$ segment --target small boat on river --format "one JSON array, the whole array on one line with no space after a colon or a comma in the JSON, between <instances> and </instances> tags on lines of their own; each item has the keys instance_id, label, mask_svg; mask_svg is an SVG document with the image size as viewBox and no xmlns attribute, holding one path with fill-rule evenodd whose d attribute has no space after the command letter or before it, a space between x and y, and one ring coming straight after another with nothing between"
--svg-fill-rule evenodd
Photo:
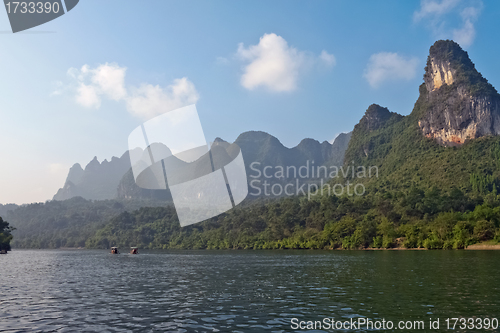
<instances>
[{"instance_id":1,"label":"small boat on river","mask_svg":"<svg viewBox=\"0 0 500 333\"><path fill-rule=\"evenodd\" d=\"M138 254L138 248L136 247L131 247L130 255L131 254Z\"/></svg>"},{"instance_id":2,"label":"small boat on river","mask_svg":"<svg viewBox=\"0 0 500 333\"><path fill-rule=\"evenodd\" d=\"M111 247L111 254L119 254L118 248L116 247Z\"/></svg>"}]
</instances>

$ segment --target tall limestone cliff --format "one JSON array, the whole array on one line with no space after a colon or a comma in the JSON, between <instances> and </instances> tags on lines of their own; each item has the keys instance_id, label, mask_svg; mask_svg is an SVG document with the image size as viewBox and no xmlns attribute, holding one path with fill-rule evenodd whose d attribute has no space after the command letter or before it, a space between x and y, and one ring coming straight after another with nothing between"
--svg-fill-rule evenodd
<instances>
[{"instance_id":1,"label":"tall limestone cliff","mask_svg":"<svg viewBox=\"0 0 500 333\"><path fill-rule=\"evenodd\" d=\"M352 137L345 155L345 165L366 166L377 166L379 171L377 178L351 180L365 183L373 192L382 191L386 188L395 189L407 189L414 186L426 188L436 187L441 190L450 190L457 188L469 191L477 191L479 187L491 189L500 187L500 95L477 70L467 54L455 42L447 40L436 42L430 49L423 82L420 87L420 94L411 113L405 116L398 115L376 105L370 106L363 117L353 130Z\"/></svg>"},{"instance_id":2,"label":"tall limestone cliff","mask_svg":"<svg viewBox=\"0 0 500 333\"><path fill-rule=\"evenodd\" d=\"M427 104L426 111L421 116L418 123L422 132L426 137L435 139L439 143L446 146L461 145L467 140L492 135L500 135L500 95L476 69L466 51L462 50L458 44L449 40L436 42L430 49L424 76L425 86L425 99Z\"/></svg>"}]
</instances>

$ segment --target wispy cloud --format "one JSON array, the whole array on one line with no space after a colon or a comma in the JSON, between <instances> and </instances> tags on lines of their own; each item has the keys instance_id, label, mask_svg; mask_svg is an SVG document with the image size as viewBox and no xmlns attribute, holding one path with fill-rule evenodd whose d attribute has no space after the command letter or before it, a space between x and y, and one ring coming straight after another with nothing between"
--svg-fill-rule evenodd
<instances>
[{"instance_id":1,"label":"wispy cloud","mask_svg":"<svg viewBox=\"0 0 500 333\"><path fill-rule=\"evenodd\" d=\"M101 98L96 87L93 85L87 85L83 83L80 83L77 89L77 92L75 98L76 102L81 105L88 108L94 108L98 109L101 105Z\"/></svg>"},{"instance_id":2,"label":"wispy cloud","mask_svg":"<svg viewBox=\"0 0 500 333\"><path fill-rule=\"evenodd\" d=\"M70 88L62 88L59 84L52 94L53 95L61 94L64 90L73 91L76 102L84 107L89 108L99 109L103 98L116 101L124 101L127 109L133 115L144 119L148 119L160 114L197 102L199 95L193 83L185 77L179 79L175 79L172 84L163 87L146 83L136 86L127 86L125 81L127 68L114 64L106 63L93 68L88 65L84 65L80 69L72 68L68 70L68 76L74 80L69 85Z\"/></svg>"},{"instance_id":3,"label":"wispy cloud","mask_svg":"<svg viewBox=\"0 0 500 333\"><path fill-rule=\"evenodd\" d=\"M460 0L421 0L420 10L414 12L414 21L419 21L425 18L436 16L441 16L448 13L459 4Z\"/></svg>"},{"instance_id":4,"label":"wispy cloud","mask_svg":"<svg viewBox=\"0 0 500 333\"><path fill-rule=\"evenodd\" d=\"M64 91L65 87L62 81L55 81L53 82L52 83L52 91L50 95L53 96L61 95Z\"/></svg>"},{"instance_id":5,"label":"wispy cloud","mask_svg":"<svg viewBox=\"0 0 500 333\"><path fill-rule=\"evenodd\" d=\"M258 44L245 47L243 43L238 44L237 57L245 63L244 72L241 78L241 85L247 89L251 90L261 87L265 87L271 91L280 92L294 91L297 87L298 79L302 71L307 68L316 63L322 63L332 68L335 64L335 57L324 50L318 58L309 53L290 46L284 38L273 33L270 34L264 34L260 39Z\"/></svg>"},{"instance_id":6,"label":"wispy cloud","mask_svg":"<svg viewBox=\"0 0 500 333\"><path fill-rule=\"evenodd\" d=\"M334 55L333 54L329 54L327 51L323 50L320 55L319 58L327 67L332 67L336 65L336 59Z\"/></svg>"},{"instance_id":7,"label":"wispy cloud","mask_svg":"<svg viewBox=\"0 0 500 333\"><path fill-rule=\"evenodd\" d=\"M183 78L174 80L172 84L164 88L157 85L144 84L137 88L133 88L131 94L126 98L127 108L131 113L142 118L148 119L160 114L188 105L196 103L199 98L199 95L193 83L185 77Z\"/></svg>"},{"instance_id":8,"label":"wispy cloud","mask_svg":"<svg viewBox=\"0 0 500 333\"><path fill-rule=\"evenodd\" d=\"M382 83L387 81L410 80L416 76L418 63L418 59L414 57L405 57L396 53L382 52L381 53L373 54L370 58L364 73L364 77L372 88L378 88Z\"/></svg>"},{"instance_id":9,"label":"wispy cloud","mask_svg":"<svg viewBox=\"0 0 500 333\"><path fill-rule=\"evenodd\" d=\"M449 38L453 39L463 47L469 47L474 41L476 34L475 23L479 17L483 7L483 2L479 0L421 0L420 9L414 12L413 19L415 23L421 23L426 25L431 31L434 38L442 39ZM452 25L456 25L457 17L459 23L457 27Z\"/></svg>"},{"instance_id":10,"label":"wispy cloud","mask_svg":"<svg viewBox=\"0 0 500 333\"><path fill-rule=\"evenodd\" d=\"M92 69L89 65L82 66L81 69L71 68L67 71L68 76L73 79L77 86L76 88L75 99L77 103L85 107L98 109L101 105L101 100L104 97L117 101L125 98L127 94L125 83L126 68L113 63L106 63Z\"/></svg>"},{"instance_id":11,"label":"wispy cloud","mask_svg":"<svg viewBox=\"0 0 500 333\"><path fill-rule=\"evenodd\" d=\"M226 65L230 62L228 58L219 56L219 57L216 58L216 64L221 65Z\"/></svg>"},{"instance_id":12,"label":"wispy cloud","mask_svg":"<svg viewBox=\"0 0 500 333\"><path fill-rule=\"evenodd\" d=\"M454 40L465 47L471 46L475 38L476 33L474 23L478 18L480 14L482 7L468 7L462 10L461 15L463 22L463 27L459 29L453 29L453 36Z\"/></svg>"}]
</instances>

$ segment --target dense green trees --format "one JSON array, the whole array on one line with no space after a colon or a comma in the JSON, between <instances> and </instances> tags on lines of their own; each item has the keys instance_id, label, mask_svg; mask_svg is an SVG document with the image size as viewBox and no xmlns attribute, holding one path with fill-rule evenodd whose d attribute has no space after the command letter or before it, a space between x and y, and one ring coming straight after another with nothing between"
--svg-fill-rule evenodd
<instances>
[{"instance_id":1,"label":"dense green trees","mask_svg":"<svg viewBox=\"0 0 500 333\"><path fill-rule=\"evenodd\" d=\"M1 216L0 218L0 251L10 251L11 249L10 243L12 239L12 236L11 232L15 229L11 227L10 227L8 222L3 220Z\"/></svg>"},{"instance_id":2,"label":"dense green trees","mask_svg":"<svg viewBox=\"0 0 500 333\"><path fill-rule=\"evenodd\" d=\"M467 197L456 187L445 193L435 188L424 190L413 187L405 191L382 191L361 197L346 197L324 196L308 200L304 197L293 197L234 209L208 221L183 228L178 225L175 210L171 207L157 208L142 208L131 213L125 212L114 218L87 240L86 246L90 248L106 248L112 246L170 249L323 249L392 248L397 247L439 249L460 249L478 242L492 240L500 241L500 196L490 193L484 197Z\"/></svg>"},{"instance_id":3,"label":"dense green trees","mask_svg":"<svg viewBox=\"0 0 500 333\"><path fill-rule=\"evenodd\" d=\"M305 197L292 197L275 200L249 203L204 222L187 227L180 228L174 207L139 207L154 203L105 201L90 201L78 198L60 202L27 205L10 212L8 218L16 228L13 246L29 248L52 248L78 246L90 248L100 248L138 246L142 248L173 249L323 249L396 248L461 249L478 242L489 241L500 241L500 196L493 191L486 193L475 192L467 194L455 187L443 192L434 186L428 189L412 186L405 190L394 190L383 186L368 192L363 196L314 196L309 200ZM10 228L4 223L2 237L11 239Z\"/></svg>"},{"instance_id":4,"label":"dense green trees","mask_svg":"<svg viewBox=\"0 0 500 333\"><path fill-rule=\"evenodd\" d=\"M79 196L65 201L51 201L44 203L35 203L18 207L6 212L5 217L16 229L12 246L18 248L49 248L72 247L84 247L87 239L93 235L111 219L124 211L132 211L143 206L151 206L164 205L164 202L127 200L120 201L114 200L93 201L84 199Z\"/></svg>"}]
</instances>

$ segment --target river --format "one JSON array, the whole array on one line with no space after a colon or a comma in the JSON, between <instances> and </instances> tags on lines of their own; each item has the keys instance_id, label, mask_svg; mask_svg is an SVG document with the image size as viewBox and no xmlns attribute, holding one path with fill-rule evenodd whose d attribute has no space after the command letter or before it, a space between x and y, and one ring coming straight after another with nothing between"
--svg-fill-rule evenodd
<instances>
[{"instance_id":1,"label":"river","mask_svg":"<svg viewBox=\"0 0 500 333\"><path fill-rule=\"evenodd\" d=\"M361 318L398 322L424 321L426 328L430 321L440 319L439 329L419 331L447 332L444 320L451 317L488 318L500 318L500 251L153 251L141 250L139 255L112 255L103 250L15 250L6 255L0 255L0 332L282 332L302 331L292 326L292 322L322 321L324 317L342 321ZM366 328L352 326L349 332L365 332ZM333 331L322 327L322 331Z\"/></svg>"}]
</instances>

